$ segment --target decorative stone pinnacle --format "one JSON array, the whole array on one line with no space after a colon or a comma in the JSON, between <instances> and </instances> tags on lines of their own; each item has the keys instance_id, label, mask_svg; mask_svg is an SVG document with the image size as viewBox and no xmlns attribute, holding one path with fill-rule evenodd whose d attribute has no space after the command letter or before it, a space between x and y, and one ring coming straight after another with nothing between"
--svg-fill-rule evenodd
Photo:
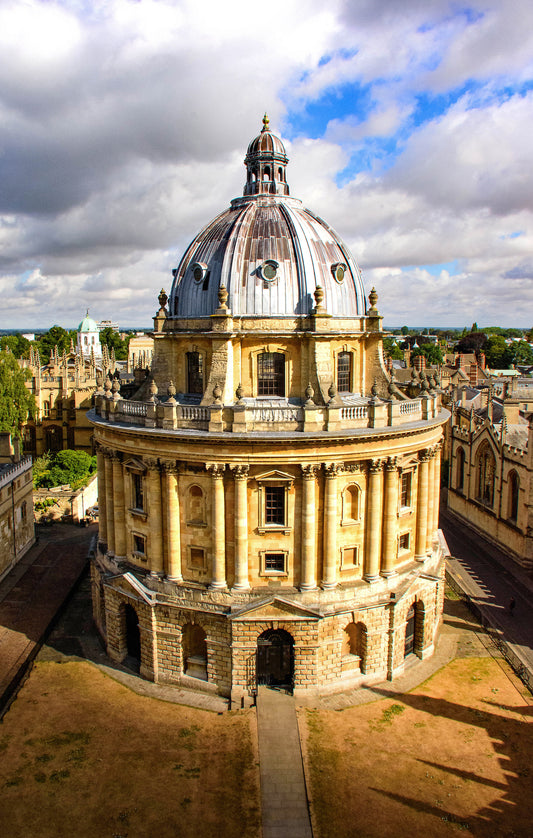
<instances>
[{"instance_id":1,"label":"decorative stone pinnacle","mask_svg":"<svg viewBox=\"0 0 533 838\"><path fill-rule=\"evenodd\" d=\"M158 388L155 382L156 381L152 379L151 384L150 382L149 389L150 397L148 401L153 402L153 403L157 402L157 398L156 397L158 392Z\"/></svg>"},{"instance_id":2,"label":"decorative stone pinnacle","mask_svg":"<svg viewBox=\"0 0 533 838\"><path fill-rule=\"evenodd\" d=\"M167 295L165 290L161 289L158 299L161 308L165 307L168 301L168 295Z\"/></svg>"},{"instance_id":3,"label":"decorative stone pinnacle","mask_svg":"<svg viewBox=\"0 0 533 838\"><path fill-rule=\"evenodd\" d=\"M219 301L220 309L226 310L227 306L228 292L225 286L220 286L218 292L218 297Z\"/></svg>"},{"instance_id":4,"label":"decorative stone pinnacle","mask_svg":"<svg viewBox=\"0 0 533 838\"><path fill-rule=\"evenodd\" d=\"M170 380L170 381L167 388L168 399L168 403L175 404L176 402L175 403L176 388L172 380Z\"/></svg>"},{"instance_id":5,"label":"decorative stone pinnacle","mask_svg":"<svg viewBox=\"0 0 533 838\"><path fill-rule=\"evenodd\" d=\"M330 402L334 401L337 394L337 389L333 381L328 389L328 394L330 398Z\"/></svg>"},{"instance_id":6,"label":"decorative stone pinnacle","mask_svg":"<svg viewBox=\"0 0 533 838\"><path fill-rule=\"evenodd\" d=\"M236 390L237 401L238 403L242 403L243 395L244 390L243 392L242 384L240 382Z\"/></svg>"},{"instance_id":7,"label":"decorative stone pinnacle","mask_svg":"<svg viewBox=\"0 0 533 838\"><path fill-rule=\"evenodd\" d=\"M220 404L221 402L222 390L217 381L213 389L214 403L216 404Z\"/></svg>"},{"instance_id":8,"label":"decorative stone pinnacle","mask_svg":"<svg viewBox=\"0 0 533 838\"><path fill-rule=\"evenodd\" d=\"M378 295L376 291L375 287L373 287L369 295L369 300L371 307L368 313L376 314L377 312L376 304L378 299Z\"/></svg>"},{"instance_id":9,"label":"decorative stone pinnacle","mask_svg":"<svg viewBox=\"0 0 533 838\"><path fill-rule=\"evenodd\" d=\"M316 312L325 310L322 304L324 297L324 292L322 286L317 286L314 292L314 296L316 304Z\"/></svg>"},{"instance_id":10,"label":"decorative stone pinnacle","mask_svg":"<svg viewBox=\"0 0 533 838\"><path fill-rule=\"evenodd\" d=\"M314 403L313 400L314 391L312 386L309 382L305 390L306 401L305 404L307 405L311 405Z\"/></svg>"},{"instance_id":11,"label":"decorative stone pinnacle","mask_svg":"<svg viewBox=\"0 0 533 838\"><path fill-rule=\"evenodd\" d=\"M378 391L377 380L375 377L373 384L371 388L371 393L373 400L374 398L375 400L378 395Z\"/></svg>"}]
</instances>

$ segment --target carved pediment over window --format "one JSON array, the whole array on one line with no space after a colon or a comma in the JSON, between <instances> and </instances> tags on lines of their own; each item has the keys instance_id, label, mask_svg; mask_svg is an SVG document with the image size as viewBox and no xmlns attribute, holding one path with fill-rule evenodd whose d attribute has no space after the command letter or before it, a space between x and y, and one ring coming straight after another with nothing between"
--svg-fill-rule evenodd
<instances>
[{"instance_id":1,"label":"carved pediment over window","mask_svg":"<svg viewBox=\"0 0 533 838\"><path fill-rule=\"evenodd\" d=\"M130 471L146 474L147 468L146 464L142 461L135 458L131 458L123 463L124 467Z\"/></svg>"},{"instance_id":2,"label":"carved pediment over window","mask_svg":"<svg viewBox=\"0 0 533 838\"><path fill-rule=\"evenodd\" d=\"M295 479L292 475L276 470L268 472L255 477L256 482L260 484L267 483L278 483L276 484L285 483L292 483Z\"/></svg>"}]
</instances>

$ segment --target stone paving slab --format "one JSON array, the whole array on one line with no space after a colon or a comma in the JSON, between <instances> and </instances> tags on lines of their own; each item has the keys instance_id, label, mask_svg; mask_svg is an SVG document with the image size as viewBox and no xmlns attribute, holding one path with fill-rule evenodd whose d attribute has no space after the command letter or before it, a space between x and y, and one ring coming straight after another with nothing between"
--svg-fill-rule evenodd
<instances>
[{"instance_id":1,"label":"stone paving slab","mask_svg":"<svg viewBox=\"0 0 533 838\"><path fill-rule=\"evenodd\" d=\"M312 838L307 795L303 767L298 725L293 697L281 691L260 687L257 698L257 713L262 809L263 838Z\"/></svg>"}]
</instances>

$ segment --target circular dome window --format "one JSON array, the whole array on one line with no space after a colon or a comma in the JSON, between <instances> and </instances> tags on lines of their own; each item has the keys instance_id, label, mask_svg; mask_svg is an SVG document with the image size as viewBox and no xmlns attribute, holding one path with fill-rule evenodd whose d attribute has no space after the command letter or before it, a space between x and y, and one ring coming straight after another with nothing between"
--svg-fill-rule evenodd
<instances>
[{"instance_id":1,"label":"circular dome window","mask_svg":"<svg viewBox=\"0 0 533 838\"><path fill-rule=\"evenodd\" d=\"M339 284L343 282L347 268L347 266L343 263L335 263L331 268L334 278Z\"/></svg>"},{"instance_id":2,"label":"circular dome window","mask_svg":"<svg viewBox=\"0 0 533 838\"><path fill-rule=\"evenodd\" d=\"M194 279L196 282L200 283L205 277L207 269L207 264L197 262L192 265L192 271Z\"/></svg>"},{"instance_id":3,"label":"circular dome window","mask_svg":"<svg viewBox=\"0 0 533 838\"><path fill-rule=\"evenodd\" d=\"M276 261L272 260L268 260L263 263L261 270L261 274L263 279L270 282L276 279L278 272L279 265Z\"/></svg>"}]
</instances>

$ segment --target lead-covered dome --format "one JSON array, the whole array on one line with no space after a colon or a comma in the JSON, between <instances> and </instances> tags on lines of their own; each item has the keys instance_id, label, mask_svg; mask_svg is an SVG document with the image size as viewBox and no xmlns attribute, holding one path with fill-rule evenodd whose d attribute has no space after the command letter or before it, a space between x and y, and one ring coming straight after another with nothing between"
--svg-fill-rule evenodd
<instances>
[{"instance_id":1,"label":"lead-covered dome","mask_svg":"<svg viewBox=\"0 0 533 838\"><path fill-rule=\"evenodd\" d=\"M300 200L290 197L285 172L288 159L282 142L268 129L268 119L265 114L262 132L250 143L245 160L247 179L242 197L232 201L230 207L202 230L189 246L176 270L170 298L170 316L190 318L214 314L219 304L218 291L222 285L228 290L227 304L234 316L292 316L309 314L315 305L314 292L319 285L324 291L323 303L328 314L337 317L353 317L365 314L365 298L360 272L349 250L332 228L304 206Z\"/></svg>"}]
</instances>

